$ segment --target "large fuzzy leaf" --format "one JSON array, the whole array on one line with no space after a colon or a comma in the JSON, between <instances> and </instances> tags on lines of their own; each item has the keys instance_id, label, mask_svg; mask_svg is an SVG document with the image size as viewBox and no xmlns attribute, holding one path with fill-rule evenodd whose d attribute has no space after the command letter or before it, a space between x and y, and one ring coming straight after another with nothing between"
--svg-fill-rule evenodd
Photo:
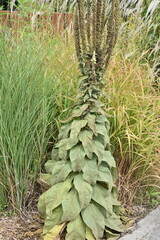
<instances>
[{"instance_id":1,"label":"large fuzzy leaf","mask_svg":"<svg viewBox=\"0 0 160 240\"><path fill-rule=\"evenodd\" d=\"M95 184L97 185L93 186L93 192L92 199L100 205L104 207L106 210L107 211L106 214L111 214L112 212L112 202L107 201L107 195L110 194L109 191L107 191L104 187L99 184Z\"/></svg>"},{"instance_id":2,"label":"large fuzzy leaf","mask_svg":"<svg viewBox=\"0 0 160 240\"><path fill-rule=\"evenodd\" d=\"M53 161L57 161L59 156L59 152L58 149L54 148L53 149L51 153L51 157Z\"/></svg>"},{"instance_id":3,"label":"large fuzzy leaf","mask_svg":"<svg viewBox=\"0 0 160 240\"><path fill-rule=\"evenodd\" d=\"M93 153L93 143L92 136L93 138L93 133L92 131L84 130L80 132L79 137L80 141L81 141L84 148L84 152L85 150L87 157L88 155L88 158L92 159Z\"/></svg>"},{"instance_id":4,"label":"large fuzzy leaf","mask_svg":"<svg viewBox=\"0 0 160 240\"><path fill-rule=\"evenodd\" d=\"M48 190L40 196L38 206L39 211L43 213L43 215L45 211L46 213L46 215L52 215L52 211L61 204L66 195L70 189L71 187L71 181L69 180L64 181L66 182L57 183L57 184L53 186Z\"/></svg>"},{"instance_id":5,"label":"large fuzzy leaf","mask_svg":"<svg viewBox=\"0 0 160 240\"><path fill-rule=\"evenodd\" d=\"M83 221L82 220L81 216L79 215L76 219L68 223L67 228L67 232L68 234L66 236L66 240L85 240L85 225Z\"/></svg>"},{"instance_id":6,"label":"large fuzzy leaf","mask_svg":"<svg viewBox=\"0 0 160 240\"><path fill-rule=\"evenodd\" d=\"M89 184L94 185L96 184L98 177L98 166L96 158L95 158L91 160L87 160L86 158L85 165L83 171L83 179L89 183Z\"/></svg>"},{"instance_id":7,"label":"large fuzzy leaf","mask_svg":"<svg viewBox=\"0 0 160 240\"><path fill-rule=\"evenodd\" d=\"M79 133L83 127L85 127L87 123L87 120L74 120L71 125L71 129L70 138L73 139L73 140L78 138Z\"/></svg>"},{"instance_id":8,"label":"large fuzzy leaf","mask_svg":"<svg viewBox=\"0 0 160 240\"><path fill-rule=\"evenodd\" d=\"M111 190L113 186L113 178L110 171L107 167L99 166L98 171L99 169L98 176L98 181L107 183L108 185L108 189Z\"/></svg>"},{"instance_id":9,"label":"large fuzzy leaf","mask_svg":"<svg viewBox=\"0 0 160 240\"><path fill-rule=\"evenodd\" d=\"M55 166L52 171L52 177L50 179L50 184L53 185L59 182L64 181L72 170L71 165L72 164L68 161L59 161Z\"/></svg>"},{"instance_id":10,"label":"large fuzzy leaf","mask_svg":"<svg viewBox=\"0 0 160 240\"><path fill-rule=\"evenodd\" d=\"M71 128L71 123L69 123L67 124L61 128L61 130L58 137L59 140L68 138L69 136L69 132Z\"/></svg>"},{"instance_id":11,"label":"large fuzzy leaf","mask_svg":"<svg viewBox=\"0 0 160 240\"><path fill-rule=\"evenodd\" d=\"M80 204L78 196L78 192L74 189L72 189L65 197L63 201L62 200L63 213L62 220L65 221L71 221L75 219L76 219L76 218L79 214L81 210Z\"/></svg>"},{"instance_id":12,"label":"large fuzzy leaf","mask_svg":"<svg viewBox=\"0 0 160 240\"><path fill-rule=\"evenodd\" d=\"M52 160L48 160L45 164L45 169L47 173L52 173L53 169L55 166L57 162L58 161Z\"/></svg>"},{"instance_id":13,"label":"large fuzzy leaf","mask_svg":"<svg viewBox=\"0 0 160 240\"><path fill-rule=\"evenodd\" d=\"M79 139L72 139L72 142L70 138L62 140L56 145L56 149L57 147L59 150L59 158L63 160L66 160L67 158L67 150L71 149L71 148L77 144L78 140Z\"/></svg>"},{"instance_id":14,"label":"large fuzzy leaf","mask_svg":"<svg viewBox=\"0 0 160 240\"><path fill-rule=\"evenodd\" d=\"M61 223L62 221L61 222L62 216L62 212L63 214L62 207L60 206L58 207L53 210L51 215L47 216L45 220L45 224L43 230L43 232L44 234L48 232L55 226Z\"/></svg>"},{"instance_id":15,"label":"large fuzzy leaf","mask_svg":"<svg viewBox=\"0 0 160 240\"><path fill-rule=\"evenodd\" d=\"M105 151L104 153L103 160L104 162L108 162L107 163L110 167L114 167L115 169L116 165L115 161L110 151Z\"/></svg>"},{"instance_id":16,"label":"large fuzzy leaf","mask_svg":"<svg viewBox=\"0 0 160 240\"><path fill-rule=\"evenodd\" d=\"M113 182L113 175L112 177L111 172L107 166L100 165L98 169L99 170L98 175L98 181L108 183L109 189L110 191L112 188L114 183Z\"/></svg>"},{"instance_id":17,"label":"large fuzzy leaf","mask_svg":"<svg viewBox=\"0 0 160 240\"><path fill-rule=\"evenodd\" d=\"M96 119L96 118L95 114L86 114L88 115L84 118L88 121L88 125L89 127L93 132L96 136L98 135L96 127L96 121L95 123Z\"/></svg>"},{"instance_id":18,"label":"large fuzzy leaf","mask_svg":"<svg viewBox=\"0 0 160 240\"><path fill-rule=\"evenodd\" d=\"M85 155L86 155L85 153L82 145L77 145L71 149L70 152L70 158L73 171L74 172L81 172L81 171L83 168L85 164Z\"/></svg>"},{"instance_id":19,"label":"large fuzzy leaf","mask_svg":"<svg viewBox=\"0 0 160 240\"><path fill-rule=\"evenodd\" d=\"M100 239L102 239L104 231L105 224L105 220L104 216L97 206L93 203L90 203L89 206L82 211L82 216L83 220L87 226L91 229L95 238L99 240Z\"/></svg>"},{"instance_id":20,"label":"large fuzzy leaf","mask_svg":"<svg viewBox=\"0 0 160 240\"><path fill-rule=\"evenodd\" d=\"M100 164L101 163L104 156L104 146L101 142L94 140L93 143L93 152L97 155L98 159L98 164Z\"/></svg>"},{"instance_id":21,"label":"large fuzzy leaf","mask_svg":"<svg viewBox=\"0 0 160 240\"><path fill-rule=\"evenodd\" d=\"M78 174L80 175L75 176L74 180L74 184L77 191L78 191L80 203L82 209L83 209L88 206L91 200L92 194L92 188L90 184L83 180L82 174Z\"/></svg>"},{"instance_id":22,"label":"large fuzzy leaf","mask_svg":"<svg viewBox=\"0 0 160 240\"><path fill-rule=\"evenodd\" d=\"M113 212L111 216L107 217L105 220L105 224L108 228L118 232L123 232L124 230L124 228L120 219L117 215Z\"/></svg>"}]
</instances>

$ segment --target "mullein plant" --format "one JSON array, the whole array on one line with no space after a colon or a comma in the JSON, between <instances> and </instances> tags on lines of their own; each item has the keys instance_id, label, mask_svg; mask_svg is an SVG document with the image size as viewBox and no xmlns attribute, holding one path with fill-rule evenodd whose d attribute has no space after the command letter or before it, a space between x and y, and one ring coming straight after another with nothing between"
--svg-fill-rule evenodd
<instances>
[{"instance_id":1,"label":"mullein plant","mask_svg":"<svg viewBox=\"0 0 160 240\"><path fill-rule=\"evenodd\" d=\"M61 239L62 234L68 240L86 240L117 239L123 228L119 215L120 209L120 205L117 199L117 189L114 183L116 179L116 166L115 161L111 153L109 135L110 124L103 105L99 99L102 93L103 81L103 76L109 63L110 58L117 39L120 15L119 10L119 0L112 0L109 6L109 15L106 16L107 0L87 0L87 11L84 10L86 6L83 0L77 0L77 7L75 15L75 23L74 27L75 37L75 44L77 56L81 73L78 98L70 117L60 131L57 143L52 152L52 160L47 161L45 165L46 173L41 176L51 187L40 196L38 205L39 211L45 219L43 233L45 234L51 231L53 232L59 230L55 239Z\"/></svg>"}]
</instances>

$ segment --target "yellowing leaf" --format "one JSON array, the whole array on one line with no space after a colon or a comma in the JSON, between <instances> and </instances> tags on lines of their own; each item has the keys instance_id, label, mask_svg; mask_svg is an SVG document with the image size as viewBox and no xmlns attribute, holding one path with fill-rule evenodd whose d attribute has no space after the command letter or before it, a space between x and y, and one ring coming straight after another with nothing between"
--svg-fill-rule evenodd
<instances>
[{"instance_id":1,"label":"yellowing leaf","mask_svg":"<svg viewBox=\"0 0 160 240\"><path fill-rule=\"evenodd\" d=\"M62 224L58 225L57 225L50 230L44 237L44 240L54 240L56 237L56 240L60 239L60 238L59 234L64 227L65 223Z\"/></svg>"},{"instance_id":2,"label":"yellowing leaf","mask_svg":"<svg viewBox=\"0 0 160 240\"><path fill-rule=\"evenodd\" d=\"M89 240L95 240L95 239L91 230L91 229L86 226L86 239Z\"/></svg>"}]
</instances>

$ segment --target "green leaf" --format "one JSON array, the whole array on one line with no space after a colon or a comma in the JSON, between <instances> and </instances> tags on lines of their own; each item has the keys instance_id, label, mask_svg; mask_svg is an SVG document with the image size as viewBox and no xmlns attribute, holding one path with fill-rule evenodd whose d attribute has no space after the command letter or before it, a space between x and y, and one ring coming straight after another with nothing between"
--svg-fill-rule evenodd
<instances>
[{"instance_id":1,"label":"green leaf","mask_svg":"<svg viewBox=\"0 0 160 240\"><path fill-rule=\"evenodd\" d=\"M51 155L51 157L53 161L57 161L58 159L58 153L59 155L58 149L54 148L53 149Z\"/></svg>"},{"instance_id":2,"label":"green leaf","mask_svg":"<svg viewBox=\"0 0 160 240\"><path fill-rule=\"evenodd\" d=\"M79 135L79 138L82 143L84 150L85 151L87 156L88 156L88 158L92 159L93 153L93 142L92 138L93 136L93 132L86 130L82 131L81 131Z\"/></svg>"},{"instance_id":3,"label":"green leaf","mask_svg":"<svg viewBox=\"0 0 160 240\"><path fill-rule=\"evenodd\" d=\"M86 114L88 115L84 118L88 121L88 125L89 127L93 132L96 136L98 135L96 127L96 123L95 122L96 118L95 114Z\"/></svg>"},{"instance_id":4,"label":"green leaf","mask_svg":"<svg viewBox=\"0 0 160 240\"><path fill-rule=\"evenodd\" d=\"M84 111L88 108L89 105L87 104L83 104L80 108L73 110L73 112L71 116L73 119L73 117L77 117L82 116Z\"/></svg>"},{"instance_id":5,"label":"green leaf","mask_svg":"<svg viewBox=\"0 0 160 240\"><path fill-rule=\"evenodd\" d=\"M45 234L51 230L54 226L59 224L63 221L61 221L62 217L62 212L63 214L62 207L60 206L56 208L52 211L51 215L47 216L45 220L45 224L43 229L43 233Z\"/></svg>"},{"instance_id":6,"label":"green leaf","mask_svg":"<svg viewBox=\"0 0 160 240\"><path fill-rule=\"evenodd\" d=\"M104 146L101 142L94 140L93 143L93 152L97 155L98 159L98 164L100 164L101 163L104 156Z\"/></svg>"},{"instance_id":7,"label":"green leaf","mask_svg":"<svg viewBox=\"0 0 160 240\"><path fill-rule=\"evenodd\" d=\"M96 118L96 122L101 123L105 123L105 122L109 123L109 122L106 116L102 115L98 115Z\"/></svg>"},{"instance_id":8,"label":"green leaf","mask_svg":"<svg viewBox=\"0 0 160 240\"><path fill-rule=\"evenodd\" d=\"M52 211L61 204L63 200L67 194L71 187L71 181L69 180L64 181L66 182L60 182L53 186L48 190L44 193L45 197L46 213L48 215L52 215ZM44 197L41 198L41 196L39 200L39 205L40 207L43 206L44 203L41 204L41 201L44 201ZM40 212L44 210L40 208L39 209ZM41 195L43 196L43 194Z\"/></svg>"},{"instance_id":9,"label":"green leaf","mask_svg":"<svg viewBox=\"0 0 160 240\"><path fill-rule=\"evenodd\" d=\"M102 213L99 209L94 203L90 203L89 206L82 211L82 216L83 220L88 227L92 230L93 234L96 239L102 239L104 231L105 223L105 219Z\"/></svg>"},{"instance_id":10,"label":"green leaf","mask_svg":"<svg viewBox=\"0 0 160 240\"><path fill-rule=\"evenodd\" d=\"M104 124L96 124L97 132L102 135L103 135L104 139L104 145L106 146L110 141L107 128L106 128Z\"/></svg>"},{"instance_id":11,"label":"green leaf","mask_svg":"<svg viewBox=\"0 0 160 240\"><path fill-rule=\"evenodd\" d=\"M70 152L70 158L72 166L73 172L81 172L81 171L83 168L85 164L85 153L83 149L82 145L77 145L71 149Z\"/></svg>"},{"instance_id":12,"label":"green leaf","mask_svg":"<svg viewBox=\"0 0 160 240\"><path fill-rule=\"evenodd\" d=\"M45 164L45 169L47 173L52 173L53 169L57 162L58 161L52 160L48 160Z\"/></svg>"},{"instance_id":13,"label":"green leaf","mask_svg":"<svg viewBox=\"0 0 160 240\"><path fill-rule=\"evenodd\" d=\"M71 148L77 144L78 140L79 139L74 139L74 141L70 141L72 140L69 138L67 139L61 140L56 146L56 148L59 148L59 158L63 160L66 160L67 158L67 150L71 149Z\"/></svg>"},{"instance_id":14,"label":"green leaf","mask_svg":"<svg viewBox=\"0 0 160 240\"><path fill-rule=\"evenodd\" d=\"M81 210L80 204L77 191L74 189L72 189L65 197L63 201L62 200L63 213L62 220L65 221L71 221L75 219L76 219L76 218L79 214Z\"/></svg>"},{"instance_id":15,"label":"green leaf","mask_svg":"<svg viewBox=\"0 0 160 240\"><path fill-rule=\"evenodd\" d=\"M86 158L85 165L83 171L83 179L89 183L89 184L94 185L96 184L98 177L98 166L96 158L95 158L91 160L87 160Z\"/></svg>"},{"instance_id":16,"label":"green leaf","mask_svg":"<svg viewBox=\"0 0 160 240\"><path fill-rule=\"evenodd\" d=\"M82 174L78 174L80 175L75 176L74 180L74 184L77 191L78 191L80 203L81 208L83 209L88 206L91 200L92 194L92 189L91 185L83 180Z\"/></svg>"},{"instance_id":17,"label":"green leaf","mask_svg":"<svg viewBox=\"0 0 160 240\"><path fill-rule=\"evenodd\" d=\"M108 184L108 189L111 190L113 186L113 178L109 169L106 167L99 166L98 170L99 170L98 174L98 178L97 180L101 182L104 182Z\"/></svg>"},{"instance_id":18,"label":"green leaf","mask_svg":"<svg viewBox=\"0 0 160 240\"><path fill-rule=\"evenodd\" d=\"M95 240L95 239L91 230L91 229L86 226L86 239L89 240Z\"/></svg>"},{"instance_id":19,"label":"green leaf","mask_svg":"<svg viewBox=\"0 0 160 240\"><path fill-rule=\"evenodd\" d=\"M69 136L69 132L71 128L71 123L69 123L67 124L61 128L58 138L59 140L68 138Z\"/></svg>"},{"instance_id":20,"label":"green leaf","mask_svg":"<svg viewBox=\"0 0 160 240\"><path fill-rule=\"evenodd\" d=\"M80 215L74 220L69 222L67 226L67 231L68 235L67 233L66 238L68 240L72 240L72 239L74 240L78 239L76 240L85 240L85 225L83 221L82 220L81 216ZM79 238L76 237L78 236Z\"/></svg>"},{"instance_id":21,"label":"green leaf","mask_svg":"<svg viewBox=\"0 0 160 240\"><path fill-rule=\"evenodd\" d=\"M115 231L119 232L123 232L124 230L124 228L120 219L115 213L111 213L113 214L111 216L106 218L105 221L105 225L109 228Z\"/></svg>"},{"instance_id":22,"label":"green leaf","mask_svg":"<svg viewBox=\"0 0 160 240\"><path fill-rule=\"evenodd\" d=\"M74 120L71 125L71 129L70 138L73 139L78 138L79 133L83 127L85 127L87 123L87 120Z\"/></svg>"},{"instance_id":23,"label":"green leaf","mask_svg":"<svg viewBox=\"0 0 160 240\"><path fill-rule=\"evenodd\" d=\"M46 192L44 192L40 197L38 203L38 210L42 215L44 218L46 214L46 203L45 202Z\"/></svg>"},{"instance_id":24,"label":"green leaf","mask_svg":"<svg viewBox=\"0 0 160 240\"><path fill-rule=\"evenodd\" d=\"M71 171L72 173L71 163L68 161L58 161L54 168L53 167L52 173L52 177L50 179L50 184L53 185L57 183L65 180L69 174Z\"/></svg>"},{"instance_id":25,"label":"green leaf","mask_svg":"<svg viewBox=\"0 0 160 240\"><path fill-rule=\"evenodd\" d=\"M114 167L115 169L116 165L115 161L110 151L106 151L104 152L103 161L106 162L110 167Z\"/></svg>"},{"instance_id":26,"label":"green leaf","mask_svg":"<svg viewBox=\"0 0 160 240\"><path fill-rule=\"evenodd\" d=\"M93 186L93 194L92 199L100 205L104 207L109 215L110 214L112 213L112 202L107 201L107 195L110 194L109 191L99 184L95 184L97 185Z\"/></svg>"}]
</instances>

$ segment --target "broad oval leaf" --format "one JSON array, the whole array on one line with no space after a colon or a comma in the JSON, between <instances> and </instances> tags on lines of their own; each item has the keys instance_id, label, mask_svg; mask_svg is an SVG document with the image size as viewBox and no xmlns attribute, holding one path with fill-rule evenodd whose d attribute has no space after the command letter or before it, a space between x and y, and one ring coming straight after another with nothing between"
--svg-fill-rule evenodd
<instances>
[{"instance_id":1,"label":"broad oval leaf","mask_svg":"<svg viewBox=\"0 0 160 240\"><path fill-rule=\"evenodd\" d=\"M107 163L110 167L114 167L115 169L116 165L115 161L110 151L105 151L104 153L103 160L104 162L108 162Z\"/></svg>"},{"instance_id":2,"label":"broad oval leaf","mask_svg":"<svg viewBox=\"0 0 160 240\"><path fill-rule=\"evenodd\" d=\"M105 225L105 218L101 211L99 209L94 203L90 203L89 206L82 211L82 218L86 225L92 230L93 234L96 239L102 239L104 231Z\"/></svg>"},{"instance_id":3,"label":"broad oval leaf","mask_svg":"<svg viewBox=\"0 0 160 240\"><path fill-rule=\"evenodd\" d=\"M110 170L106 167L99 166L98 170L99 170L98 174L98 178L97 180L101 182L104 182L108 184L108 188L111 192L111 190L113 186L113 176L111 174Z\"/></svg>"},{"instance_id":4,"label":"broad oval leaf","mask_svg":"<svg viewBox=\"0 0 160 240\"><path fill-rule=\"evenodd\" d=\"M120 219L113 211L111 216L110 216L105 219L105 224L108 228L121 233L122 232L124 231L124 228Z\"/></svg>"},{"instance_id":5,"label":"broad oval leaf","mask_svg":"<svg viewBox=\"0 0 160 240\"><path fill-rule=\"evenodd\" d=\"M75 219L76 219L79 214L81 210L80 204L77 191L74 189L72 189L64 198L62 202L63 213L62 220L65 221L71 221Z\"/></svg>"},{"instance_id":6,"label":"broad oval leaf","mask_svg":"<svg viewBox=\"0 0 160 240\"><path fill-rule=\"evenodd\" d=\"M61 128L58 138L59 140L68 138L69 136L69 132L71 128L71 123L69 123L65 125Z\"/></svg>"},{"instance_id":7,"label":"broad oval leaf","mask_svg":"<svg viewBox=\"0 0 160 240\"><path fill-rule=\"evenodd\" d=\"M98 158L98 164L100 164L101 163L104 156L104 146L101 142L94 140L93 143L94 148L93 146L93 152L95 153Z\"/></svg>"},{"instance_id":8,"label":"broad oval leaf","mask_svg":"<svg viewBox=\"0 0 160 240\"><path fill-rule=\"evenodd\" d=\"M52 186L53 185L57 183L65 180L69 174L71 171L72 173L71 163L68 161L59 161L55 166L52 171L52 175L49 182Z\"/></svg>"},{"instance_id":9,"label":"broad oval leaf","mask_svg":"<svg viewBox=\"0 0 160 240\"><path fill-rule=\"evenodd\" d=\"M88 115L84 118L88 121L88 125L89 127L93 132L96 136L98 135L96 127L96 121L95 123L96 119L96 115L94 114L86 114Z\"/></svg>"},{"instance_id":10,"label":"broad oval leaf","mask_svg":"<svg viewBox=\"0 0 160 240\"><path fill-rule=\"evenodd\" d=\"M82 209L83 209L88 206L91 200L92 194L92 188L90 184L83 180L82 174L78 174L80 175L75 176L74 181L74 185L79 195L80 205Z\"/></svg>"},{"instance_id":11,"label":"broad oval leaf","mask_svg":"<svg viewBox=\"0 0 160 240\"><path fill-rule=\"evenodd\" d=\"M82 128L86 126L87 122L87 120L74 120L71 125L71 129L70 138L73 139L77 139L80 132Z\"/></svg>"},{"instance_id":12,"label":"broad oval leaf","mask_svg":"<svg viewBox=\"0 0 160 240\"><path fill-rule=\"evenodd\" d=\"M96 158L92 159L93 160L86 159L84 168L83 169L83 179L87 182L92 185L95 185L97 181L98 177L98 166Z\"/></svg>"},{"instance_id":13,"label":"broad oval leaf","mask_svg":"<svg viewBox=\"0 0 160 240\"><path fill-rule=\"evenodd\" d=\"M92 159L93 153L93 143L92 136L93 138L93 133L92 131L84 130L80 132L79 137L80 141L81 141L85 152L88 157L88 158Z\"/></svg>"},{"instance_id":14,"label":"broad oval leaf","mask_svg":"<svg viewBox=\"0 0 160 240\"><path fill-rule=\"evenodd\" d=\"M45 169L47 173L52 173L53 169L55 166L57 162L58 161L52 160L48 160L45 164Z\"/></svg>"},{"instance_id":15,"label":"broad oval leaf","mask_svg":"<svg viewBox=\"0 0 160 240\"><path fill-rule=\"evenodd\" d=\"M85 155L86 155L85 153L82 145L77 145L75 146L71 149L69 154L70 158L73 171L74 172L82 172L80 171L84 168L85 162Z\"/></svg>"},{"instance_id":16,"label":"broad oval leaf","mask_svg":"<svg viewBox=\"0 0 160 240\"><path fill-rule=\"evenodd\" d=\"M100 205L105 208L107 212L106 211L107 215L112 213L112 202L107 201L107 197L109 193L110 195L109 191L99 184L95 184L97 185L93 186L93 192L92 199Z\"/></svg>"},{"instance_id":17,"label":"broad oval leaf","mask_svg":"<svg viewBox=\"0 0 160 240\"><path fill-rule=\"evenodd\" d=\"M80 215L78 215L78 217L74 220L69 222L67 226L67 232L68 234L66 235L66 239L71 240L71 239L76 240L76 239L78 240L82 239L85 240L85 225ZM78 236L80 238L75 238ZM73 237L74 235L74 239Z\"/></svg>"}]
</instances>

